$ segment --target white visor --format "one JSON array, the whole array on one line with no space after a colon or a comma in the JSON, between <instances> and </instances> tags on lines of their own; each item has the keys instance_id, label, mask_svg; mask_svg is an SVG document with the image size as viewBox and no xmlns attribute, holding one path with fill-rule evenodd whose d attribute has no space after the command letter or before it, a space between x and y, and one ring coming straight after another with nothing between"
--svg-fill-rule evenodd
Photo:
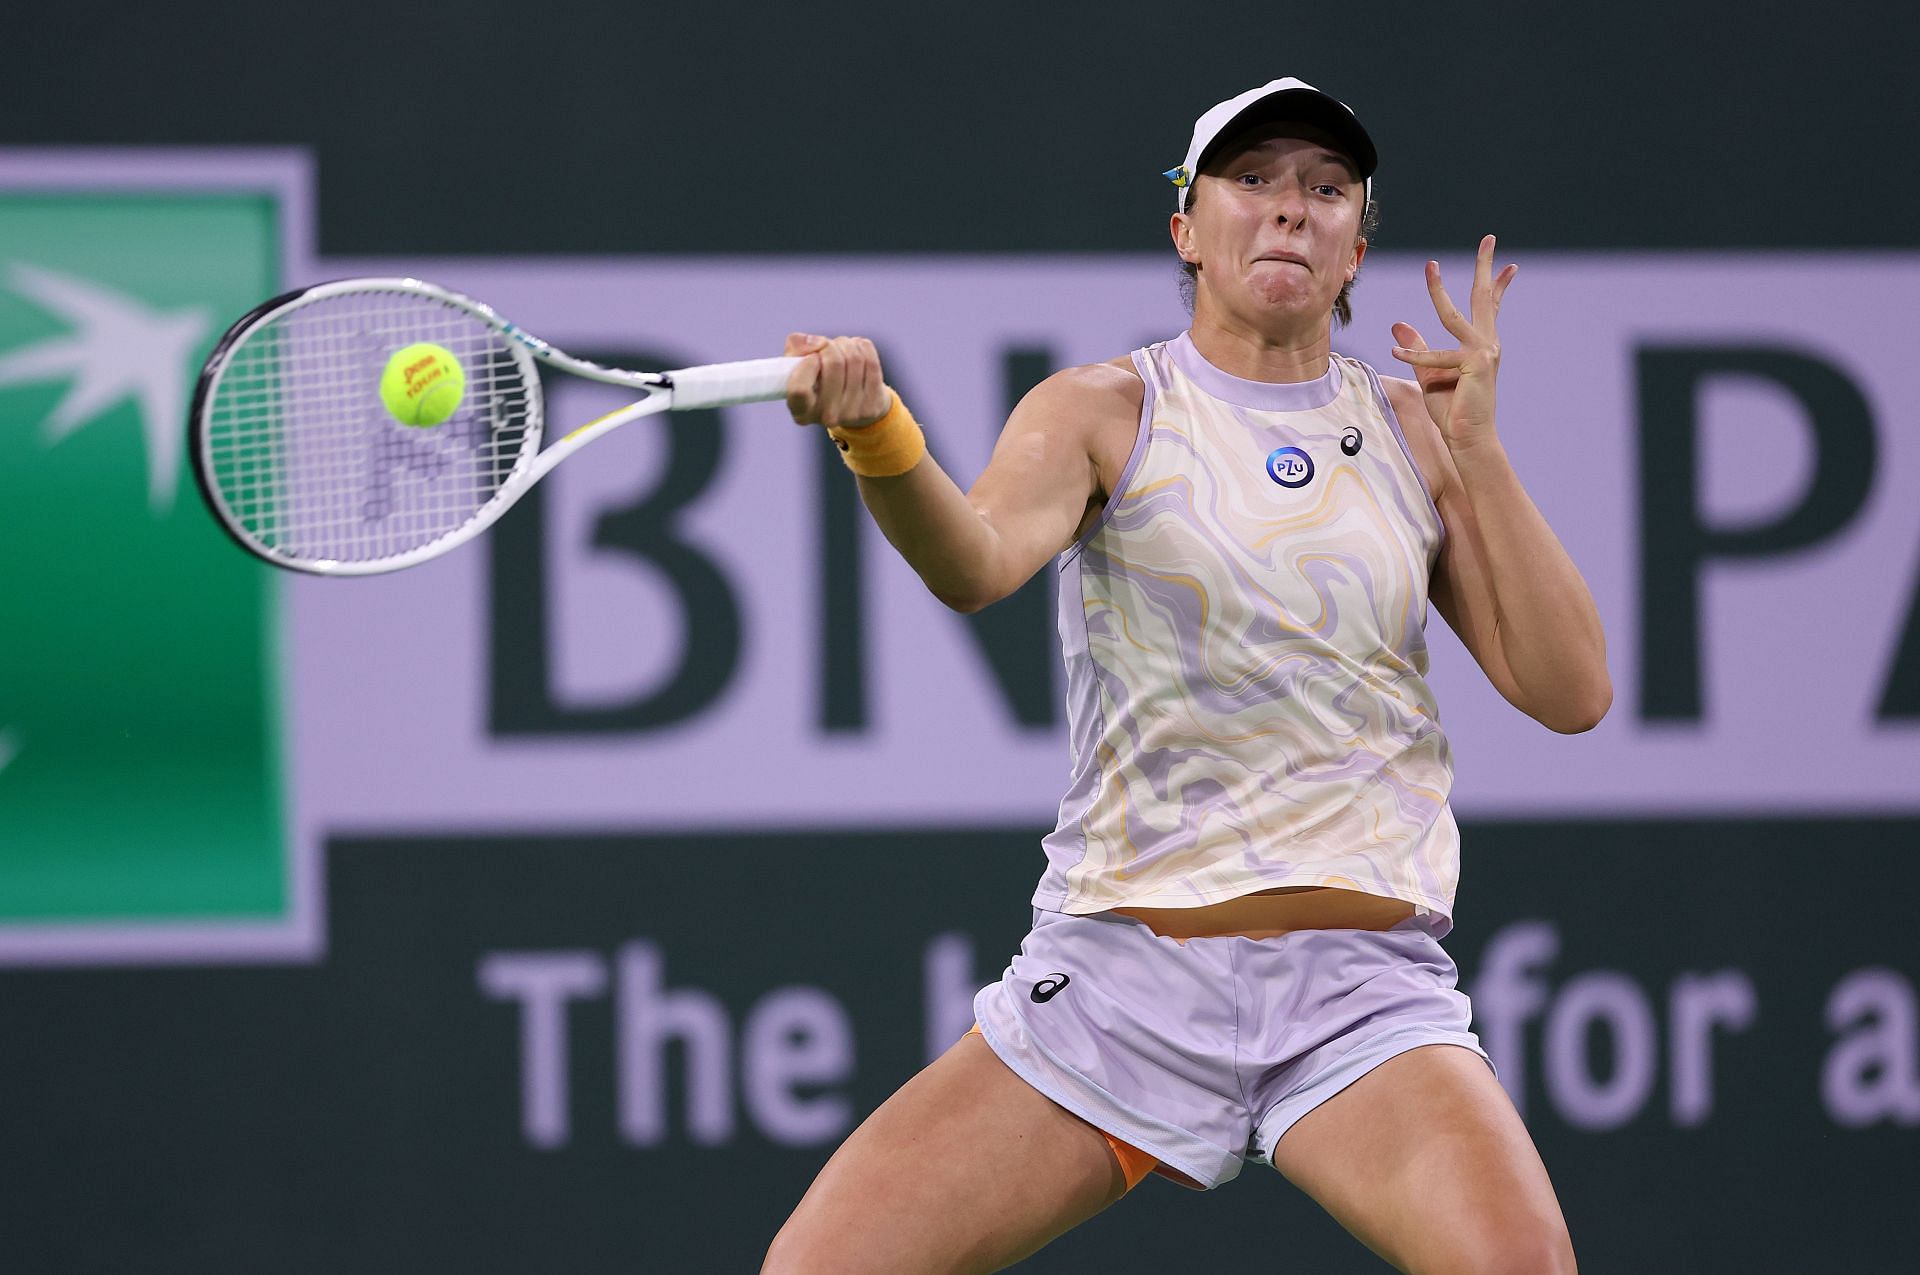
<instances>
[{"instance_id":1,"label":"white visor","mask_svg":"<svg viewBox=\"0 0 1920 1275\"><path fill-rule=\"evenodd\" d=\"M1371 202L1372 176L1377 166L1377 153L1370 138L1350 107L1295 77L1276 79L1215 105L1196 120L1191 142L1182 165L1163 174L1177 187L1176 209L1185 212L1189 190L1219 144L1250 127L1271 122L1291 121L1312 125L1325 131L1355 163L1365 183L1365 198Z\"/></svg>"}]
</instances>

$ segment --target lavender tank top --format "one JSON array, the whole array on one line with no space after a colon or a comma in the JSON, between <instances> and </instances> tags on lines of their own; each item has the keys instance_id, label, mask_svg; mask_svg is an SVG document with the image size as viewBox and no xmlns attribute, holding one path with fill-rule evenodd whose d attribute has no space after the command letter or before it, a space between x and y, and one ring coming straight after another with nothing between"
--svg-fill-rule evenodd
<instances>
[{"instance_id":1,"label":"lavender tank top","mask_svg":"<svg viewBox=\"0 0 1920 1275\"><path fill-rule=\"evenodd\" d=\"M1334 886L1409 901L1442 932L1449 926L1458 873L1458 833L1448 804L1452 761L1428 682L1424 631L1429 574L1444 531L1377 376L1366 364L1334 354L1325 377L1306 384L1243 381L1208 364L1185 335L1131 355L1146 387L1136 444L1100 520L1059 562L1059 626L1067 675L1073 774L1054 831L1043 840L1049 863L1032 902L1045 910L1085 915L1118 906L1195 907L1278 886Z\"/></svg>"}]
</instances>

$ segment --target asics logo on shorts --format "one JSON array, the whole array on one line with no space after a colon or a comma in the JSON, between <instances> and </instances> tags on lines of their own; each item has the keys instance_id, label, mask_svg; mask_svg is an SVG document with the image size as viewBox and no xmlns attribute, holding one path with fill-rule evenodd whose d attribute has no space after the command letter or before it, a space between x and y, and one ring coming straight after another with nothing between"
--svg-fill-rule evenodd
<instances>
[{"instance_id":1,"label":"asics logo on shorts","mask_svg":"<svg viewBox=\"0 0 1920 1275\"><path fill-rule=\"evenodd\" d=\"M1031 999L1037 1003L1045 1003L1071 982L1069 974L1056 972L1035 983L1030 992Z\"/></svg>"}]
</instances>

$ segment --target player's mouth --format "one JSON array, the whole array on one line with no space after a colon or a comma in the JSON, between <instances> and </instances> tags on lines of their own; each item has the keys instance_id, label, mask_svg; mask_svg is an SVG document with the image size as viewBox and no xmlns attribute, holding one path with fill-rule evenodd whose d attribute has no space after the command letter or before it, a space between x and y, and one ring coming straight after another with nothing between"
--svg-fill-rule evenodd
<instances>
[{"instance_id":1,"label":"player's mouth","mask_svg":"<svg viewBox=\"0 0 1920 1275\"><path fill-rule=\"evenodd\" d=\"M1285 252L1264 253L1254 259L1256 263L1269 261L1288 263L1298 265L1304 268L1312 269L1307 259L1299 255Z\"/></svg>"}]
</instances>

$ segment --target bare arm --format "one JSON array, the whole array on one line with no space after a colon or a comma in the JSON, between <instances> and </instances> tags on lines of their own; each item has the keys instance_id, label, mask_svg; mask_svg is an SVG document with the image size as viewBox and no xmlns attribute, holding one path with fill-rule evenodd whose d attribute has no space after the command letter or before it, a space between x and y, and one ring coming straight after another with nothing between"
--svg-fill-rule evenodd
<instances>
[{"instance_id":1,"label":"bare arm","mask_svg":"<svg viewBox=\"0 0 1920 1275\"><path fill-rule=\"evenodd\" d=\"M930 455L896 478L858 478L862 498L880 529L941 602L959 611L973 612L1012 593L1072 541L1103 495L1092 443L1103 423L1137 418L1143 389L1132 371L1096 364L1055 373L1022 400L1004 427L988 465L969 492L964 492ZM857 338L792 337L786 352L804 356L789 382L788 407L797 423L851 426L877 420L891 403L872 344Z\"/></svg>"},{"instance_id":2,"label":"bare arm","mask_svg":"<svg viewBox=\"0 0 1920 1275\"><path fill-rule=\"evenodd\" d=\"M1420 382L1388 381L1389 394L1432 486L1447 536L1431 585L1431 599L1505 698L1544 725L1566 734L1590 729L1604 717L1612 698L1601 618L1582 576L1524 489L1495 431L1493 383L1499 354L1493 319L1514 267L1492 277L1492 236L1482 241L1473 293L1473 319L1461 316L1440 285L1437 265L1428 264L1429 289L1442 322L1463 344L1458 351L1431 351L1411 325L1395 324L1396 355L1414 366Z\"/></svg>"},{"instance_id":3,"label":"bare arm","mask_svg":"<svg viewBox=\"0 0 1920 1275\"><path fill-rule=\"evenodd\" d=\"M1431 582L1430 599L1508 702L1553 729L1567 734L1592 728L1603 717L1612 698L1598 611L1580 573L1524 489L1497 439L1463 455L1448 449L1430 419L1414 382L1389 380L1385 384L1411 443L1436 473L1432 483L1447 536ZM1421 431L1431 435L1425 447L1413 442Z\"/></svg>"}]
</instances>

